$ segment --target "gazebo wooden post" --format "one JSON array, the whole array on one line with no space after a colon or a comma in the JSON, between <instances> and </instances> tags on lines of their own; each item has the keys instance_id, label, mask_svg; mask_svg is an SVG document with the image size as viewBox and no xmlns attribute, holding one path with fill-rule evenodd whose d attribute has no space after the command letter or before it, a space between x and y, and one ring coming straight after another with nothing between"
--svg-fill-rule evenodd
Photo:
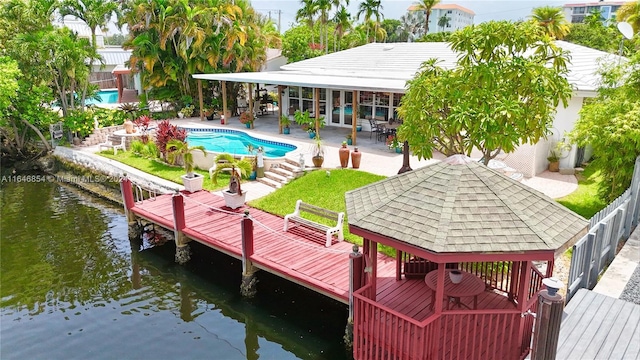
<instances>
[{"instance_id":1,"label":"gazebo wooden post","mask_svg":"<svg viewBox=\"0 0 640 360\"><path fill-rule=\"evenodd\" d=\"M529 289L531 277L531 268L532 264L530 260L525 260L521 262L520 285L518 291L518 310L522 313L524 313L528 303L527 296ZM523 339L523 335L524 330L525 320L522 316L518 316L516 320L517 321L518 335L517 333L518 339L517 344L521 344Z\"/></svg>"},{"instance_id":2,"label":"gazebo wooden post","mask_svg":"<svg viewBox=\"0 0 640 360\"><path fill-rule=\"evenodd\" d=\"M283 130L281 120L283 114L282 109L282 95L283 89L284 89L282 85L278 85L278 118L279 130L279 134L282 134Z\"/></svg>"},{"instance_id":3,"label":"gazebo wooden post","mask_svg":"<svg viewBox=\"0 0 640 360\"><path fill-rule=\"evenodd\" d=\"M370 240L371 244L371 280L372 280L371 284L371 288L372 292L371 297L372 300L376 301L377 295L377 251L378 243Z\"/></svg>"},{"instance_id":4,"label":"gazebo wooden post","mask_svg":"<svg viewBox=\"0 0 640 360\"><path fill-rule=\"evenodd\" d=\"M319 140L320 136L319 129L320 128L319 124L320 112L320 88L315 88L315 111L314 109L315 115L315 126L316 136Z\"/></svg>"},{"instance_id":5,"label":"gazebo wooden post","mask_svg":"<svg viewBox=\"0 0 640 360\"><path fill-rule=\"evenodd\" d=\"M197 81L198 89L199 100L200 114L200 120L203 121L204 121L204 110L203 95L203 91L202 80L198 79Z\"/></svg>"},{"instance_id":6,"label":"gazebo wooden post","mask_svg":"<svg viewBox=\"0 0 640 360\"><path fill-rule=\"evenodd\" d=\"M223 112L222 118L225 121L221 121L221 124L225 124L229 121L226 118L228 112L227 107L227 96L226 81L221 81L222 92Z\"/></svg>"},{"instance_id":7,"label":"gazebo wooden post","mask_svg":"<svg viewBox=\"0 0 640 360\"><path fill-rule=\"evenodd\" d=\"M401 280L401 273L402 269L401 268L402 260L402 256L403 252L400 250L396 250L396 280L399 281Z\"/></svg>"},{"instance_id":8,"label":"gazebo wooden post","mask_svg":"<svg viewBox=\"0 0 640 360\"><path fill-rule=\"evenodd\" d=\"M513 301L516 297L517 294L519 290L519 288L514 287L514 284L518 284L518 277L520 276L521 266L522 261L513 261L512 264L510 279L510 286L508 294L508 298Z\"/></svg>"},{"instance_id":9,"label":"gazebo wooden post","mask_svg":"<svg viewBox=\"0 0 640 360\"><path fill-rule=\"evenodd\" d=\"M352 129L356 129L357 125L358 117L358 101L359 91L355 90L354 90L352 94L352 125L355 127ZM352 139L352 143L354 146L357 145L357 135L356 137L357 132L356 130L352 130L353 134Z\"/></svg>"}]
</instances>

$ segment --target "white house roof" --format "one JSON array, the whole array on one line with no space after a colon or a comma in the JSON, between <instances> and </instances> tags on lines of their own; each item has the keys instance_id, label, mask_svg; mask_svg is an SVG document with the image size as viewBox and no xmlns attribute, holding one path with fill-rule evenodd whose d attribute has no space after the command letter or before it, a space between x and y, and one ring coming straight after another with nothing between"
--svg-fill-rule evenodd
<instances>
[{"instance_id":1,"label":"white house roof","mask_svg":"<svg viewBox=\"0 0 640 360\"><path fill-rule=\"evenodd\" d=\"M130 59L132 52L131 50L126 50L119 47L108 47L104 48L97 48L98 53L102 58L104 62L104 65L109 66L123 65ZM100 64L99 62L94 62L94 66Z\"/></svg>"},{"instance_id":2,"label":"white house roof","mask_svg":"<svg viewBox=\"0 0 640 360\"><path fill-rule=\"evenodd\" d=\"M431 58L440 59L439 66L450 68L455 66L458 55L451 50L448 43L435 42L433 43L373 43L281 66L281 71L226 74L195 74L194 78L208 80L218 80L261 83L368 91L384 91L404 93L406 81L412 79L424 61ZM619 61L620 57L600 51L558 40L557 45L571 53L571 59L569 65L568 81L573 85L575 90L593 92L599 87L599 77L597 73L600 58L609 61Z\"/></svg>"}]
</instances>

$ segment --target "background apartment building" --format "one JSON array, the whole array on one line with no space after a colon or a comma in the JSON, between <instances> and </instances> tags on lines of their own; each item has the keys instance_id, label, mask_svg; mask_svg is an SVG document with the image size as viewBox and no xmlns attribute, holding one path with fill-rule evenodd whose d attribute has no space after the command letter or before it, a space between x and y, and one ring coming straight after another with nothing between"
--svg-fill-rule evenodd
<instances>
[{"instance_id":1,"label":"background apartment building","mask_svg":"<svg viewBox=\"0 0 640 360\"><path fill-rule=\"evenodd\" d=\"M615 19L615 14L619 7L625 3L624 1L599 1L601 2L579 3L567 4L563 5L564 14L568 22L573 23L579 23L583 22L586 15L597 10L601 12L603 21L608 22Z\"/></svg>"},{"instance_id":2,"label":"background apartment building","mask_svg":"<svg viewBox=\"0 0 640 360\"><path fill-rule=\"evenodd\" d=\"M473 24L475 13L471 10L456 4L437 4L432 9L429 21L429 33L443 32L452 32ZM440 20L444 15L449 19L447 24L443 27L439 25ZM408 8L408 11L419 11L414 4Z\"/></svg>"}]
</instances>

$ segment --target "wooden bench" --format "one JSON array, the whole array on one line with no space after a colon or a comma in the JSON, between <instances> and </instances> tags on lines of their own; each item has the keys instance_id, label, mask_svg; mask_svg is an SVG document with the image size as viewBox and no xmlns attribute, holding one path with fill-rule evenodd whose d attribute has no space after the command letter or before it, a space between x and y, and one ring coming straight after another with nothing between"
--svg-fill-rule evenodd
<instances>
[{"instance_id":1,"label":"wooden bench","mask_svg":"<svg viewBox=\"0 0 640 360\"><path fill-rule=\"evenodd\" d=\"M310 228L316 229L326 233L326 241L325 246L330 248L333 234L337 234L339 240L342 241L344 239L343 230L344 212L336 212L309 204L302 202L302 200L297 200L295 209L293 213L289 214L284 217L284 231L286 232L289 227L289 222L294 222ZM328 219L336 221L336 226L332 227L309 220L301 217L300 214L302 212L308 213Z\"/></svg>"}]
</instances>

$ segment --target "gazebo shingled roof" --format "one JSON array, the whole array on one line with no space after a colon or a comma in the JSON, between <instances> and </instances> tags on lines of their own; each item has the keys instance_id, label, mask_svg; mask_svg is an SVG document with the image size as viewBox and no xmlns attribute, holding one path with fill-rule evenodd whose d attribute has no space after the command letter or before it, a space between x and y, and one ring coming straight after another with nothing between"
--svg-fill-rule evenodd
<instances>
[{"instance_id":1,"label":"gazebo shingled roof","mask_svg":"<svg viewBox=\"0 0 640 360\"><path fill-rule=\"evenodd\" d=\"M563 251L587 231L587 220L555 202L551 198L462 155L455 155L441 162L395 176L346 193L346 205L349 225L376 233L388 238L439 253L501 253L533 251Z\"/></svg>"}]
</instances>

